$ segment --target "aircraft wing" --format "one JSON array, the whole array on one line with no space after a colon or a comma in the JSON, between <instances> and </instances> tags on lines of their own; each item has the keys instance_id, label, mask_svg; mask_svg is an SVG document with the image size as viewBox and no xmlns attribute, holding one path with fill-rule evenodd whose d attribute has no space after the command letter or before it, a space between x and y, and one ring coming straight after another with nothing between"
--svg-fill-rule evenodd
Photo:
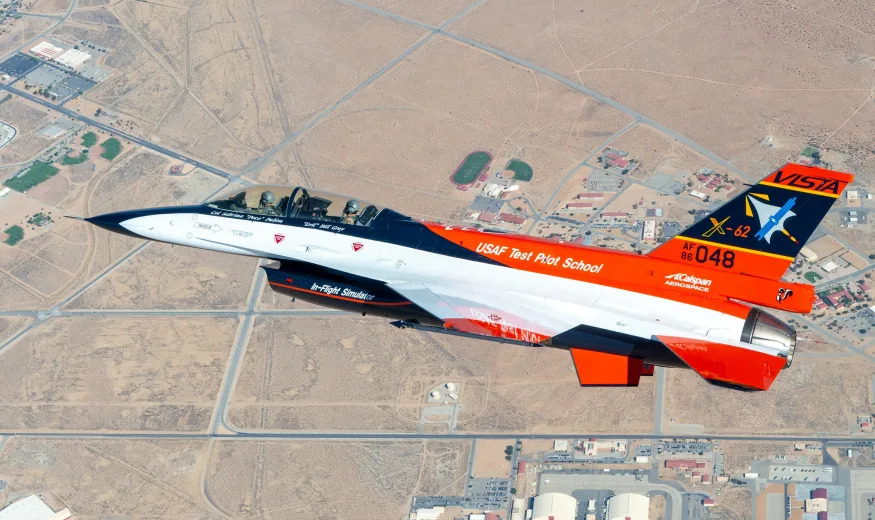
<instances>
[{"instance_id":1,"label":"aircraft wing","mask_svg":"<svg viewBox=\"0 0 875 520\"><path fill-rule=\"evenodd\" d=\"M413 282L389 282L387 286L444 322L444 326L458 331L535 343L539 343L562 331L563 325L545 312L544 297L504 290L500 293L485 292L483 288L470 284L440 284Z\"/></svg>"}]
</instances>

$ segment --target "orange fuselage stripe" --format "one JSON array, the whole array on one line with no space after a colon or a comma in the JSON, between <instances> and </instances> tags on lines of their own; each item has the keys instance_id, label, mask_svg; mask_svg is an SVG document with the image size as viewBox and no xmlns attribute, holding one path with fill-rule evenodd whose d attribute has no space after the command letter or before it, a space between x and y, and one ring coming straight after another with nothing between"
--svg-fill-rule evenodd
<instances>
[{"instance_id":1,"label":"orange fuselage stripe","mask_svg":"<svg viewBox=\"0 0 875 520\"><path fill-rule=\"evenodd\" d=\"M728 300L731 298L793 312L809 312L814 298L813 286L706 268L700 264L679 262L608 249L566 244L520 235L491 233L436 224L426 224L432 231L450 241L511 268L534 272L622 289L708 308L743 318L747 316L750 307ZM786 269L786 261L758 256L754 262L753 256L739 253L736 261L747 262L752 266L771 261L780 261ZM691 283L668 279L679 274L704 280L705 284ZM792 290L793 296L780 301L776 298L780 288Z\"/></svg>"}]
</instances>

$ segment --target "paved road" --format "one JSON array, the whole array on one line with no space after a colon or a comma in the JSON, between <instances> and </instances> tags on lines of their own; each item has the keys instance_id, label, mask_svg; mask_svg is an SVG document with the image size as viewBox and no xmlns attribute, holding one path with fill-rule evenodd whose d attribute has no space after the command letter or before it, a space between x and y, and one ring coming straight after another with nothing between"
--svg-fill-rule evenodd
<instances>
[{"instance_id":1,"label":"paved road","mask_svg":"<svg viewBox=\"0 0 875 520\"><path fill-rule=\"evenodd\" d=\"M59 17L57 16L48 16L52 18L57 18L57 21L38 34L11 51L4 55L0 56L0 61L3 61L9 57L19 52L24 48L29 46L37 40L44 37L69 18L78 3L78 0L71 0L70 4L64 14ZM34 14L29 14L29 16L41 16ZM26 14L24 13L16 13L19 14Z\"/></svg>"},{"instance_id":2,"label":"paved road","mask_svg":"<svg viewBox=\"0 0 875 520\"><path fill-rule=\"evenodd\" d=\"M256 304L261 296L266 276L263 269L258 268L255 274L255 279L251 287L248 305L248 314L239 328L222 384L214 413L211 422L210 431L216 434L220 425L230 429L226 422L227 410L230 398L249 338L250 331L254 320L252 313Z\"/></svg>"},{"instance_id":3,"label":"paved road","mask_svg":"<svg viewBox=\"0 0 875 520\"><path fill-rule=\"evenodd\" d=\"M36 430L31 431L22 430L18 431L0 431L0 435L34 438L83 439L147 439L232 440L281 440L285 439L316 440L421 440L425 439L462 440L485 439L557 439L557 434L538 434L520 435L512 432L496 433L434 433L366 432L321 432L317 431L295 432L251 432L239 431L235 433L143 432L51 432ZM784 435L776 436L754 435L702 435L691 437L680 435L675 437L650 434L600 433L562 433L561 438L609 438L639 440L654 440L679 438L771 442L814 442L827 443L852 442L866 440L858 437L835 437Z\"/></svg>"},{"instance_id":4,"label":"paved road","mask_svg":"<svg viewBox=\"0 0 875 520\"><path fill-rule=\"evenodd\" d=\"M844 282L858 278L875 269L875 264L870 264L870 265L860 270L850 274L831 280L818 282L815 286L818 290L844 283Z\"/></svg>"},{"instance_id":5,"label":"paved road","mask_svg":"<svg viewBox=\"0 0 875 520\"><path fill-rule=\"evenodd\" d=\"M236 180L236 176L216 167L192 158L180 153L109 126L62 106L57 105L47 100L16 88L10 85L0 84L0 90L5 90L47 108L57 111L69 117L106 131L136 144L168 156L182 162L190 163L201 169L229 180Z\"/></svg>"}]
</instances>

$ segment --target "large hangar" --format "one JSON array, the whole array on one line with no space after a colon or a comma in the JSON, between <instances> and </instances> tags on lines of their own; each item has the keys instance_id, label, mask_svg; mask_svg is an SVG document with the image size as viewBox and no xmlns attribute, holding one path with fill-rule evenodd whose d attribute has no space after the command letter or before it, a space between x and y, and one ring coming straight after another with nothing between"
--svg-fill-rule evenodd
<instances>
[{"instance_id":1,"label":"large hangar","mask_svg":"<svg viewBox=\"0 0 875 520\"><path fill-rule=\"evenodd\" d=\"M650 499L646 496L634 493L623 493L614 496L608 499L606 520L648 520Z\"/></svg>"},{"instance_id":2,"label":"large hangar","mask_svg":"<svg viewBox=\"0 0 875 520\"><path fill-rule=\"evenodd\" d=\"M561 493L555 493L551 492L542 494L535 497L533 505L533 520L575 520L577 507L577 501L574 497Z\"/></svg>"}]
</instances>

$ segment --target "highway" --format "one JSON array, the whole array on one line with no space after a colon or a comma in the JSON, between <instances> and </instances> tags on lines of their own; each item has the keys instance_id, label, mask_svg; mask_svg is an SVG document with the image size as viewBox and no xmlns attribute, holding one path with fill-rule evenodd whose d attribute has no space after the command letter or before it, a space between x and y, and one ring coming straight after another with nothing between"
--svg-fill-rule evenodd
<instances>
[{"instance_id":1,"label":"highway","mask_svg":"<svg viewBox=\"0 0 875 520\"><path fill-rule=\"evenodd\" d=\"M217 167L205 163L160 145L155 144L145 139L137 137L78 113L65 107L55 104L48 100L18 89L10 85L0 84L0 90L4 90L47 108L61 113L66 116L77 120L123 138L131 142L185 163L192 164L199 168L224 178L229 181L236 180L237 176L229 173Z\"/></svg>"},{"instance_id":2,"label":"highway","mask_svg":"<svg viewBox=\"0 0 875 520\"><path fill-rule=\"evenodd\" d=\"M796 442L825 443L838 445L873 440L868 438L841 436L832 437L805 435L742 435L704 434L692 437L686 436L676 437L652 434L635 434L615 432L604 433L588 432L554 434L521 434L513 432L485 433L355 432L335 431L331 432L309 431L265 432L181 432L48 432L44 430L21 430L17 431L0 431L0 435L17 437L67 439L117 439L140 440L160 439L167 440L248 440L255 441L288 440L421 440L429 439L446 440L507 439L536 440L552 440L558 438L585 438L644 440L669 440L675 438L692 438L714 440L773 442Z\"/></svg>"}]
</instances>

